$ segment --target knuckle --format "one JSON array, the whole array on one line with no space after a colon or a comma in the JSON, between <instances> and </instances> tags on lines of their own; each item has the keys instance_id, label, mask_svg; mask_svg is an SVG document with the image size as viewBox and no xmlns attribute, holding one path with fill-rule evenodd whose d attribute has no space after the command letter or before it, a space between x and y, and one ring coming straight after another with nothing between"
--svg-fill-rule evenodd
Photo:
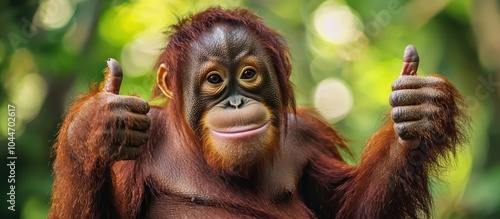
<instances>
[{"instance_id":1,"label":"knuckle","mask_svg":"<svg viewBox=\"0 0 500 219\"><path fill-rule=\"evenodd\" d=\"M404 134L406 131L407 130L405 125L402 123L395 123L394 128L398 135L400 135L400 136Z\"/></svg>"},{"instance_id":2,"label":"knuckle","mask_svg":"<svg viewBox=\"0 0 500 219\"><path fill-rule=\"evenodd\" d=\"M416 77L400 77L393 82L391 87L393 91L407 89L411 89L417 87L418 87L418 76Z\"/></svg>"},{"instance_id":3,"label":"knuckle","mask_svg":"<svg viewBox=\"0 0 500 219\"><path fill-rule=\"evenodd\" d=\"M150 107L147 101L141 98L139 98L139 102L140 106L139 104L140 107L144 113L145 114L149 112L150 108Z\"/></svg>"},{"instance_id":4,"label":"knuckle","mask_svg":"<svg viewBox=\"0 0 500 219\"><path fill-rule=\"evenodd\" d=\"M127 108L132 111L136 112L140 114L146 114L149 112L150 108L150 107L147 101L139 97L132 96L128 96L127 103Z\"/></svg>"},{"instance_id":5,"label":"knuckle","mask_svg":"<svg viewBox=\"0 0 500 219\"><path fill-rule=\"evenodd\" d=\"M401 86L402 82L402 78L404 77L401 77L397 79L392 83L391 87L392 91L398 90Z\"/></svg>"},{"instance_id":6,"label":"knuckle","mask_svg":"<svg viewBox=\"0 0 500 219\"><path fill-rule=\"evenodd\" d=\"M396 123L395 126L395 130L399 137L403 139L409 139L413 138L412 125L415 122L407 122L403 123Z\"/></svg>"},{"instance_id":7,"label":"knuckle","mask_svg":"<svg viewBox=\"0 0 500 219\"><path fill-rule=\"evenodd\" d=\"M142 102L140 106L142 114L146 114L150 111L150 107L148 103L144 100L140 99L142 100Z\"/></svg>"},{"instance_id":8,"label":"knuckle","mask_svg":"<svg viewBox=\"0 0 500 219\"><path fill-rule=\"evenodd\" d=\"M130 117L134 119L129 120L127 124L127 127L131 129L139 130L140 131L144 131L149 129L151 125L151 120L147 115L139 114L134 114L130 113L133 115Z\"/></svg>"},{"instance_id":9,"label":"knuckle","mask_svg":"<svg viewBox=\"0 0 500 219\"><path fill-rule=\"evenodd\" d=\"M145 108L149 108L149 105L147 101L141 98L137 98L139 99L139 102L141 105L142 106Z\"/></svg>"},{"instance_id":10,"label":"knuckle","mask_svg":"<svg viewBox=\"0 0 500 219\"><path fill-rule=\"evenodd\" d=\"M400 100L399 96L401 95L399 91L394 91L390 94L389 101L390 105L394 107L399 105L399 98Z\"/></svg>"},{"instance_id":11,"label":"knuckle","mask_svg":"<svg viewBox=\"0 0 500 219\"><path fill-rule=\"evenodd\" d=\"M394 107L391 111L391 113L393 120L397 122L401 120L402 110L402 108L400 107Z\"/></svg>"}]
</instances>

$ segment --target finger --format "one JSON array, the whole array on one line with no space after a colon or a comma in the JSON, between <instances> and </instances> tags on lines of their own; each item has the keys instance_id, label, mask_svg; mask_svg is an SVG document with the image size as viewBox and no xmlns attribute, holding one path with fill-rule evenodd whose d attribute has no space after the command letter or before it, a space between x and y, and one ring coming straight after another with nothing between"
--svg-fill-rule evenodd
<instances>
[{"instance_id":1,"label":"finger","mask_svg":"<svg viewBox=\"0 0 500 219\"><path fill-rule=\"evenodd\" d=\"M404 106L394 107L391 112L392 117L393 121L397 123L401 122L410 121L414 121L419 120L425 117L429 117L438 113L440 109L440 108L431 104L421 104L423 105L408 106Z\"/></svg>"},{"instance_id":2,"label":"finger","mask_svg":"<svg viewBox=\"0 0 500 219\"><path fill-rule=\"evenodd\" d=\"M394 124L394 130L402 140L409 140L414 139L420 135L424 133L429 131L433 127L432 123L428 120L419 120L417 121L409 121L405 122L397 123Z\"/></svg>"},{"instance_id":3,"label":"finger","mask_svg":"<svg viewBox=\"0 0 500 219\"><path fill-rule=\"evenodd\" d=\"M109 106L109 109L126 109L131 112L141 114L146 114L149 112L150 108L149 104L143 99L138 97L132 96L113 96L115 97L108 100L110 101L106 104Z\"/></svg>"},{"instance_id":4,"label":"finger","mask_svg":"<svg viewBox=\"0 0 500 219\"><path fill-rule=\"evenodd\" d=\"M103 91L115 94L119 94L119 92L121 84L123 77L122 69L117 61L111 58L109 58L107 62L107 66L108 66L105 70L105 77Z\"/></svg>"},{"instance_id":5,"label":"finger","mask_svg":"<svg viewBox=\"0 0 500 219\"><path fill-rule=\"evenodd\" d=\"M140 98L137 97L137 101L133 104L128 104L127 107L131 112L141 114L146 114L149 112L150 108L149 104L144 99Z\"/></svg>"},{"instance_id":6,"label":"finger","mask_svg":"<svg viewBox=\"0 0 500 219\"><path fill-rule=\"evenodd\" d=\"M150 127L151 123L151 119L147 115L141 114L131 113L127 113L129 114L128 118L128 122L127 127L133 130L142 131L147 131Z\"/></svg>"},{"instance_id":7,"label":"finger","mask_svg":"<svg viewBox=\"0 0 500 219\"><path fill-rule=\"evenodd\" d=\"M432 88L423 87L425 88L416 89L396 90L391 93L389 101L391 106L396 107L396 106L417 105L426 102L434 102L442 100L446 97L443 92Z\"/></svg>"},{"instance_id":8,"label":"finger","mask_svg":"<svg viewBox=\"0 0 500 219\"><path fill-rule=\"evenodd\" d=\"M148 134L142 131L128 130L119 130L115 132L108 131L104 131L103 136L103 138L108 139L112 139L111 143L113 147L114 146L126 146L137 147L143 145L147 142L149 138Z\"/></svg>"},{"instance_id":9,"label":"finger","mask_svg":"<svg viewBox=\"0 0 500 219\"><path fill-rule=\"evenodd\" d=\"M126 128L139 131L147 131L149 128L151 124L151 120L148 115L134 113L125 111L123 111L123 113L118 114L115 121L114 122L110 122L109 127L111 127L114 123L115 127Z\"/></svg>"},{"instance_id":10,"label":"finger","mask_svg":"<svg viewBox=\"0 0 500 219\"><path fill-rule=\"evenodd\" d=\"M408 45L405 49L403 60L403 66L400 75L403 76L416 76L417 74L418 67L419 63L419 57L416 48L412 45Z\"/></svg>"},{"instance_id":11,"label":"finger","mask_svg":"<svg viewBox=\"0 0 500 219\"><path fill-rule=\"evenodd\" d=\"M421 108L417 106L402 106L398 107L394 107L391 111L391 113L393 121L397 123L407 121L414 121L419 120L423 117L422 116Z\"/></svg>"},{"instance_id":12,"label":"finger","mask_svg":"<svg viewBox=\"0 0 500 219\"><path fill-rule=\"evenodd\" d=\"M445 80L441 78L432 76L429 76L425 77L400 77L392 83L392 90L411 89L416 89L424 87L437 87L437 86L446 84Z\"/></svg>"}]
</instances>

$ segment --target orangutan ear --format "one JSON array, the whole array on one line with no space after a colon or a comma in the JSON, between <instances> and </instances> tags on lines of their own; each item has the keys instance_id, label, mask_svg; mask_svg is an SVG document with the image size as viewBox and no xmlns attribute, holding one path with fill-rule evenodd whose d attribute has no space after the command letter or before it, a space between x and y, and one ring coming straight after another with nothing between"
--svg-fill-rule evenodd
<instances>
[{"instance_id":1,"label":"orangutan ear","mask_svg":"<svg viewBox=\"0 0 500 219\"><path fill-rule=\"evenodd\" d=\"M168 72L166 70L166 66L163 62L159 67L157 77L157 84L159 88L160 88L164 95L168 97L168 98L172 98L173 97L173 93L171 91L168 86L167 80L167 76Z\"/></svg>"}]
</instances>

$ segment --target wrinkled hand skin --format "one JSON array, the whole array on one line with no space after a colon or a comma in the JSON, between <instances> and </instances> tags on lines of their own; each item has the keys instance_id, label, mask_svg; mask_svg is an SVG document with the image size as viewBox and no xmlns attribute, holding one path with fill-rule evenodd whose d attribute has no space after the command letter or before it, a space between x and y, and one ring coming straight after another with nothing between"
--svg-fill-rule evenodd
<instances>
[{"instance_id":1,"label":"wrinkled hand skin","mask_svg":"<svg viewBox=\"0 0 500 219\"><path fill-rule=\"evenodd\" d=\"M451 82L442 76L438 75L427 76L425 77L417 76L417 71L419 63L419 57L415 47L409 45L405 50L401 75L392 85L392 92L389 99L390 104L393 108L391 112L391 116L394 123L394 130L399 137L398 144L412 148L417 148L422 142L432 145L449 145L458 142L461 134L456 125L456 118L467 118L462 116L464 102L463 98Z\"/></svg>"},{"instance_id":2,"label":"wrinkled hand skin","mask_svg":"<svg viewBox=\"0 0 500 219\"><path fill-rule=\"evenodd\" d=\"M402 140L413 140L421 137L422 133L432 133L441 123L446 122L441 114L448 110L448 106L441 103L453 103L453 96L449 93L447 93L442 89L447 86L449 82L442 78L435 76L420 77L418 76L401 76L392 84L392 92L390 96L390 103L393 108L391 114L394 123L394 130Z\"/></svg>"},{"instance_id":3,"label":"wrinkled hand skin","mask_svg":"<svg viewBox=\"0 0 500 219\"><path fill-rule=\"evenodd\" d=\"M139 97L118 95L123 75L122 76L121 68L115 60L110 59L108 62L108 68L105 73L106 78L101 84L101 88L89 97L82 105L69 125L68 138L76 142L86 142L89 147L99 147L97 148L89 148L91 154L97 154L108 163L118 160L128 160L138 158L141 154L143 149L141 146L147 143L148 137L148 131L151 121L147 114L150 108L147 102Z\"/></svg>"},{"instance_id":4,"label":"wrinkled hand skin","mask_svg":"<svg viewBox=\"0 0 500 219\"><path fill-rule=\"evenodd\" d=\"M101 92L92 97L86 102L77 116L71 123L69 135L76 132L72 130L84 130L84 127L93 127L94 125L101 126L95 128L88 133L90 139L95 138L102 143L92 144L101 147L96 150L108 161L136 159L142 153L142 146L147 142L148 138L147 132L151 123L150 119L147 115L149 108L147 102L140 98L132 96L121 96L113 94ZM100 111L100 115L95 114Z\"/></svg>"}]
</instances>

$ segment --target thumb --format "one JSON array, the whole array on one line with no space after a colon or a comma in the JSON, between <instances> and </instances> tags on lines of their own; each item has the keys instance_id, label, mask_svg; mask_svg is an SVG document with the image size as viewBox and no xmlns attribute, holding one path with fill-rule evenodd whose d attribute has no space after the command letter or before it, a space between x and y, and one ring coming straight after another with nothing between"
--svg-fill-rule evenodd
<instances>
[{"instance_id":1,"label":"thumb","mask_svg":"<svg viewBox=\"0 0 500 219\"><path fill-rule=\"evenodd\" d=\"M408 76L408 75L412 76L416 76L417 74L418 67L419 63L419 57L416 48L412 45L408 45L405 49L403 59L403 66L400 75L403 76Z\"/></svg>"},{"instance_id":2,"label":"thumb","mask_svg":"<svg viewBox=\"0 0 500 219\"><path fill-rule=\"evenodd\" d=\"M119 94L119 92L123 76L122 70L119 64L115 59L109 58L107 61L107 66L108 66L105 70L105 78L103 84L102 91L104 92L108 92L114 94Z\"/></svg>"}]
</instances>

